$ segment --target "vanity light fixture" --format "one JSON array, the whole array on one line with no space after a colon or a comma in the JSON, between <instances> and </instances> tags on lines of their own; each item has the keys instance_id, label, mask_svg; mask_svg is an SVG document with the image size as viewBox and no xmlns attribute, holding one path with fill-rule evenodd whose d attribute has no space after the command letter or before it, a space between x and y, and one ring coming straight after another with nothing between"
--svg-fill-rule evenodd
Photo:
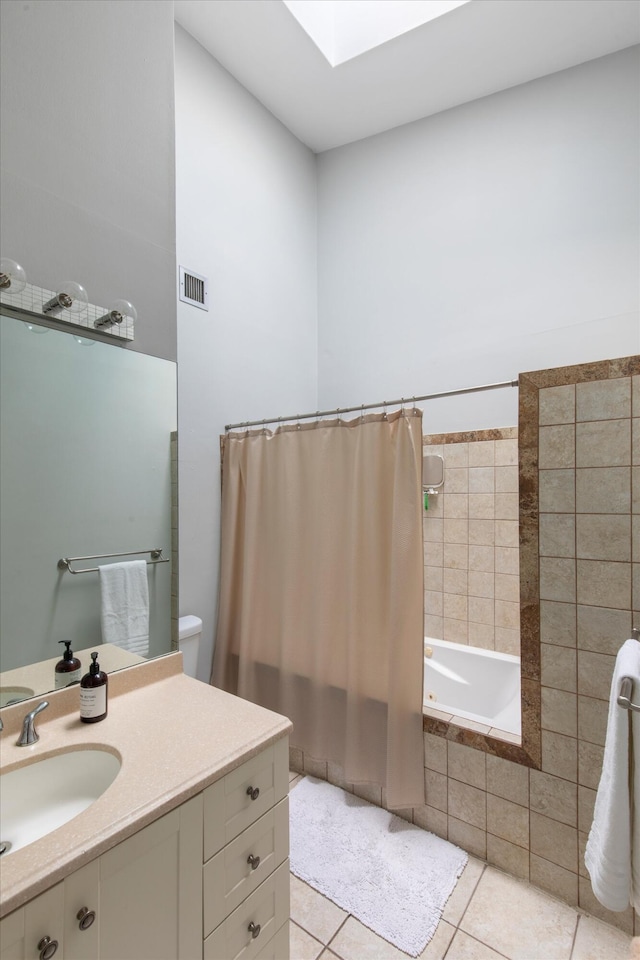
<instances>
[{"instance_id":1,"label":"vanity light fixture","mask_svg":"<svg viewBox=\"0 0 640 960\"><path fill-rule=\"evenodd\" d=\"M88 299L88 295L85 289L79 284L73 281L65 281L58 285L56 295L43 305L42 311L44 315L55 315L64 310L68 311L75 318L79 317L87 311Z\"/></svg>"},{"instance_id":2,"label":"vanity light fixture","mask_svg":"<svg viewBox=\"0 0 640 960\"><path fill-rule=\"evenodd\" d=\"M128 301L123 299L119 299L114 302L109 312L94 321L93 325L96 329L113 326L115 324L120 324L125 320L130 320L135 323L137 316L137 312L133 304Z\"/></svg>"},{"instance_id":3,"label":"vanity light fixture","mask_svg":"<svg viewBox=\"0 0 640 960\"><path fill-rule=\"evenodd\" d=\"M14 295L20 293L25 289L27 281L26 272L22 266L10 258L2 258L0 261L0 290L3 295Z\"/></svg>"}]
</instances>

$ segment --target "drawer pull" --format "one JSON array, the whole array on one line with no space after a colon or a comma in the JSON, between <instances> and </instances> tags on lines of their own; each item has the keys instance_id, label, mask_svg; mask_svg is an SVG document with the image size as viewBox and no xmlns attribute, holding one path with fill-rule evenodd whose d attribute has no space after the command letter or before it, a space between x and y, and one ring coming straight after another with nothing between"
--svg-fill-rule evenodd
<instances>
[{"instance_id":1,"label":"drawer pull","mask_svg":"<svg viewBox=\"0 0 640 960\"><path fill-rule=\"evenodd\" d=\"M251 934L253 939L256 939L259 935L261 931L261 924L255 924L253 921L248 924L248 930Z\"/></svg>"},{"instance_id":2,"label":"drawer pull","mask_svg":"<svg viewBox=\"0 0 640 960\"><path fill-rule=\"evenodd\" d=\"M258 856L249 855L246 862L250 865L252 870L256 870L260 863L260 857Z\"/></svg>"},{"instance_id":3,"label":"drawer pull","mask_svg":"<svg viewBox=\"0 0 640 960\"><path fill-rule=\"evenodd\" d=\"M258 798L260 792L258 787L249 786L246 791L246 794L250 797L253 802Z\"/></svg>"},{"instance_id":4,"label":"drawer pull","mask_svg":"<svg viewBox=\"0 0 640 960\"><path fill-rule=\"evenodd\" d=\"M59 945L57 940L53 940L48 936L44 936L38 943L37 947L40 952L39 955L39 960L51 960L57 951Z\"/></svg>"},{"instance_id":5,"label":"drawer pull","mask_svg":"<svg viewBox=\"0 0 640 960\"><path fill-rule=\"evenodd\" d=\"M85 906L78 911L77 916L78 924L80 931L84 931L90 928L96 919L95 911L91 910L91 911Z\"/></svg>"}]
</instances>

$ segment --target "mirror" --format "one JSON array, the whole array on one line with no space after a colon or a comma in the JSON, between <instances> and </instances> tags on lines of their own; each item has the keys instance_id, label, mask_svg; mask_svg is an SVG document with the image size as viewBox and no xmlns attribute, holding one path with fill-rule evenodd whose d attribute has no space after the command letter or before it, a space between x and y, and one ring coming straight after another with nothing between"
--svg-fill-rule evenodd
<instances>
[{"instance_id":1,"label":"mirror","mask_svg":"<svg viewBox=\"0 0 640 960\"><path fill-rule=\"evenodd\" d=\"M149 596L149 657L170 652L172 635L172 503L177 504L175 471L171 469L176 443L176 364L62 330L37 326L11 315L3 315L0 324L1 395L0 471L0 706L55 689L54 667L65 649L59 642L69 640L86 673L90 662L88 650L99 649L101 668L109 671L140 661L139 655L112 644L102 646L100 577L95 571L75 575L57 566L60 558L107 556L71 564L77 570L128 559L152 560L151 550L161 549L163 562L147 565Z\"/></svg>"}]
</instances>

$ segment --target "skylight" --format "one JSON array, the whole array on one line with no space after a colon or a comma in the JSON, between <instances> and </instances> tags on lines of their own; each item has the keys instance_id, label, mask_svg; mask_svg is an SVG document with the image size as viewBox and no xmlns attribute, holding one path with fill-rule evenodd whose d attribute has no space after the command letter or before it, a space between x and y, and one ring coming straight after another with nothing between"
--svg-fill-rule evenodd
<instances>
[{"instance_id":1,"label":"skylight","mask_svg":"<svg viewBox=\"0 0 640 960\"><path fill-rule=\"evenodd\" d=\"M464 4L470 0L282 0L288 9L332 66L336 66L432 20Z\"/></svg>"}]
</instances>

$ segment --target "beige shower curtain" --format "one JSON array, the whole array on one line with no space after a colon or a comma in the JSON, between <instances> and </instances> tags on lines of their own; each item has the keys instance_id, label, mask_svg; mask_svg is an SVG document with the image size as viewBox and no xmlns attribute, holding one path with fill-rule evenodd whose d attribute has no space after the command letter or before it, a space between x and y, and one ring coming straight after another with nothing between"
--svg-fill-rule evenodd
<instances>
[{"instance_id":1,"label":"beige shower curtain","mask_svg":"<svg viewBox=\"0 0 640 960\"><path fill-rule=\"evenodd\" d=\"M309 757L339 763L348 782L382 784L389 808L407 807L424 804L422 710L423 643L423 566L421 490L422 414L417 409L363 417L350 421L321 421L266 430L229 434L223 444L221 579L218 623L212 677L214 684L289 717L295 726L290 741Z\"/></svg>"}]
</instances>

